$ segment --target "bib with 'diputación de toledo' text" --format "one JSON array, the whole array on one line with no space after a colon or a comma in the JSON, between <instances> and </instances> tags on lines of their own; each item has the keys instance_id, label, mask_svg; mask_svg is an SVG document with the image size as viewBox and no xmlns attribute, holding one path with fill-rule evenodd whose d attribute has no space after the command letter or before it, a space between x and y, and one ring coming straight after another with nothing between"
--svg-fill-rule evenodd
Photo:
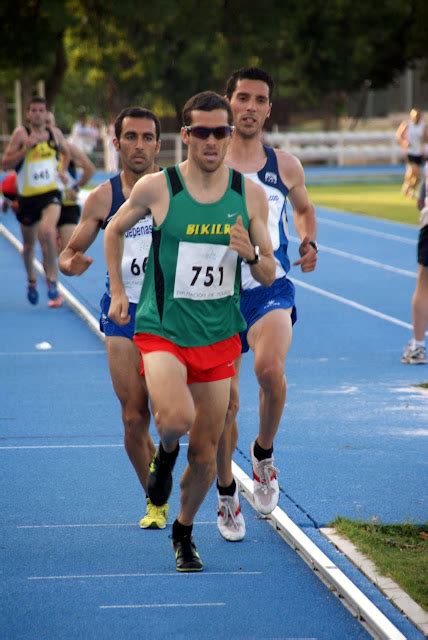
<instances>
[{"instance_id":1,"label":"bib with 'diputaci\u00f3n de toledo' text","mask_svg":"<svg viewBox=\"0 0 428 640\"><path fill-rule=\"evenodd\" d=\"M229 249L230 231L240 215L245 228L250 224L245 201L244 180L240 173L230 169L228 186L220 199L212 203L199 203L189 193L177 166L165 171L170 197L170 205L165 219L161 225L153 228L152 248L149 257L145 279L136 315L136 332L147 332L162 336L182 346L202 346L223 340L245 329L245 323L239 309L240 275L240 261L237 252Z\"/></svg>"}]
</instances>

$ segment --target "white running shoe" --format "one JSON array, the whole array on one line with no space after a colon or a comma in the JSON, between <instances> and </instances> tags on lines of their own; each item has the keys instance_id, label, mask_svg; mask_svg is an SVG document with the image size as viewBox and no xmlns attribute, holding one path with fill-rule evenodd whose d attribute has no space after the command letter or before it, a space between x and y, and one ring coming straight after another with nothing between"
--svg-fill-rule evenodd
<instances>
[{"instance_id":1,"label":"white running shoe","mask_svg":"<svg viewBox=\"0 0 428 640\"><path fill-rule=\"evenodd\" d=\"M256 510L263 515L269 515L277 505L279 500L279 485L277 479L277 470L274 465L274 458L269 458L259 461L254 454L254 441L250 449L253 471L253 484L254 502Z\"/></svg>"},{"instance_id":2,"label":"white running shoe","mask_svg":"<svg viewBox=\"0 0 428 640\"><path fill-rule=\"evenodd\" d=\"M218 509L217 526L223 538L229 541L241 541L245 536L246 529L244 519L240 508L238 488L237 487L233 496L221 495L217 491L218 499Z\"/></svg>"},{"instance_id":3,"label":"white running shoe","mask_svg":"<svg viewBox=\"0 0 428 640\"><path fill-rule=\"evenodd\" d=\"M421 346L413 346L411 342L405 347L401 360L401 363L406 364L427 364L426 351L425 347Z\"/></svg>"}]
</instances>

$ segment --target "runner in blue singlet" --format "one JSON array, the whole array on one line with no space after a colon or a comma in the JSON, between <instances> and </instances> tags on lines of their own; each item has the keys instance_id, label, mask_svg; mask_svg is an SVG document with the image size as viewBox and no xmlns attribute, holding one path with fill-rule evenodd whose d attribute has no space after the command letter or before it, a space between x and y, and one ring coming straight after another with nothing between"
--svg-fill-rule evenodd
<instances>
[{"instance_id":1,"label":"runner in blue singlet","mask_svg":"<svg viewBox=\"0 0 428 640\"><path fill-rule=\"evenodd\" d=\"M121 402L125 436L125 448L146 495L147 513L140 521L141 528L165 528L169 505L154 506L147 497L147 479L150 462L154 453L154 446L149 433L150 416L147 393L144 380L139 374L140 366L140 356L133 342L135 310L144 278L145 260L151 244L151 220L146 219L137 223L128 233L124 243L124 255L122 270L130 305L131 320L126 326L118 326L107 317L110 304L109 280L107 276L106 291L101 300L100 329L105 335L111 377L116 394ZM67 246L60 256L60 270L67 275L80 275L91 265L92 259L85 253L94 241L100 229L105 229L114 214L129 196L133 186L141 176L160 170L154 163L160 148L160 126L158 118L149 110L131 106L121 112L115 122L115 145L121 160L122 171L95 189L89 196L85 204L81 219Z\"/></svg>"},{"instance_id":2,"label":"runner in blue singlet","mask_svg":"<svg viewBox=\"0 0 428 640\"><path fill-rule=\"evenodd\" d=\"M275 282L269 287L261 287L252 279L247 264L242 266L241 310L247 322L247 329L241 336L243 353L250 348L254 351L255 372L260 388L260 417L257 437L251 445L250 451L253 470L253 485L255 506L261 514L270 514L279 500L279 488L273 454L273 445L285 405L286 383L284 372L286 356L291 343L292 325L296 318L294 302L294 286L288 277L290 263L288 252L287 199L293 208L295 227L301 239L299 250L301 258L295 262L305 273L315 269L317 256L315 212L306 192L303 169L297 158L285 152L272 149L263 145L262 138L263 125L270 114L273 80L265 71L255 68L237 70L228 81L226 91L234 116L235 132L225 160L228 165L260 184L265 189L269 203L269 228L277 265ZM218 527L222 536L229 541L241 540L245 534L245 523L240 510L237 487L232 474L231 459L237 441L236 418L239 402L239 362L238 372L232 383L230 406L224 433L218 452ZM257 251L254 260L258 260Z\"/></svg>"}]
</instances>

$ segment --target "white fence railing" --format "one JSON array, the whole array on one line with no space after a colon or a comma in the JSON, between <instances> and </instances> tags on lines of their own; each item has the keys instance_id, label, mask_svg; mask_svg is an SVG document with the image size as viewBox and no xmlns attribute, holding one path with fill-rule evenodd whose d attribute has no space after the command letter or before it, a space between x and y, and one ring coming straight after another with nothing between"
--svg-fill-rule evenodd
<instances>
[{"instance_id":1,"label":"white fence railing","mask_svg":"<svg viewBox=\"0 0 428 640\"><path fill-rule=\"evenodd\" d=\"M403 161L403 153L398 144L395 137L395 132L374 131L368 132L335 132L278 133L266 132L263 137L267 144L287 151L298 157L304 163L337 165L370 164L396 164ZM165 133L162 137L161 151L159 155L159 161L162 166L168 166L184 159L186 152L179 134ZM99 144L94 154L94 159L98 168L108 170L109 164L105 145ZM0 136L0 152L4 147L10 136Z\"/></svg>"},{"instance_id":2,"label":"white fence railing","mask_svg":"<svg viewBox=\"0 0 428 640\"><path fill-rule=\"evenodd\" d=\"M375 164L383 162L397 164L403 160L403 153L395 138L395 132L372 131L368 132L349 132L334 131L330 132L282 133L265 133L264 139L269 144L297 156L302 162L324 163L334 165L359 164Z\"/></svg>"}]
</instances>

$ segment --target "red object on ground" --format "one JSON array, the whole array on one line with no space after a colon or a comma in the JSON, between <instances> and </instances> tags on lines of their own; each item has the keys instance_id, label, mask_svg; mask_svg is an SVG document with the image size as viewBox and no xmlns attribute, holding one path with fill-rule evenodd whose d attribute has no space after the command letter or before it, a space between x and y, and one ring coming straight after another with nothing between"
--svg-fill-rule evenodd
<instances>
[{"instance_id":1,"label":"red object on ground","mask_svg":"<svg viewBox=\"0 0 428 640\"><path fill-rule=\"evenodd\" d=\"M1 188L3 195L7 198L11 200L15 199L17 195L16 172L10 172L3 180L1 184Z\"/></svg>"}]
</instances>

